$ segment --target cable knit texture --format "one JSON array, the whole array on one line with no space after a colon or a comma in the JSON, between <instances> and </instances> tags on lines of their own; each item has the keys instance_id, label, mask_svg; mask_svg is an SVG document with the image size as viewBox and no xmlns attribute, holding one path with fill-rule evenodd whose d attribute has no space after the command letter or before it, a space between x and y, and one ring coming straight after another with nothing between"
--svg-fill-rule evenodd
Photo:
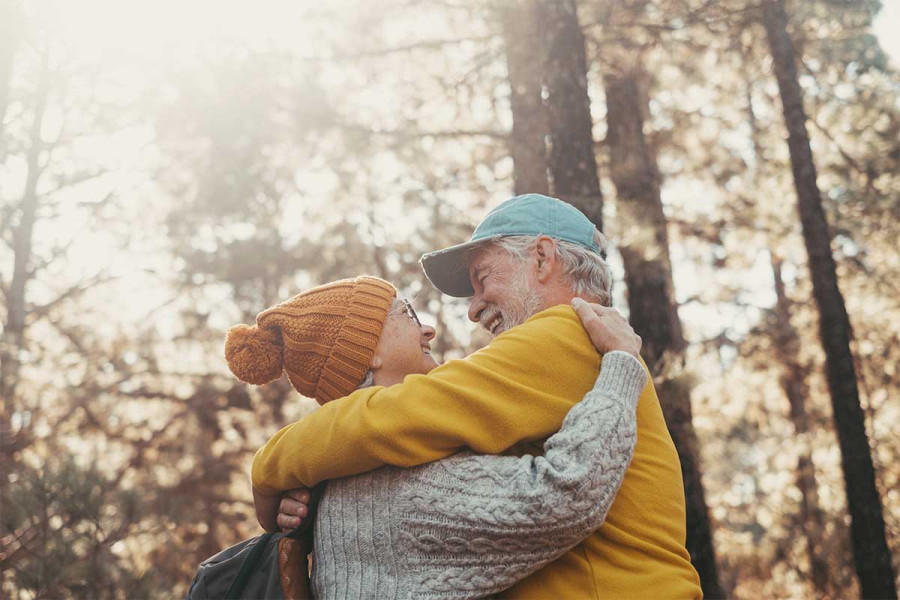
<instances>
[{"instance_id":1,"label":"cable knit texture","mask_svg":"<svg viewBox=\"0 0 900 600\"><path fill-rule=\"evenodd\" d=\"M317 514L313 568L313 591L316 598L476 598L499 592L566 552L602 525L630 462L636 439L635 407L647 376L639 361L624 352L615 352L604 355L601 372L592 390L568 413L559 432L546 440L544 457L501 457L462 452L436 462L409 469L386 467L358 476L329 481Z\"/></svg>"}]
</instances>

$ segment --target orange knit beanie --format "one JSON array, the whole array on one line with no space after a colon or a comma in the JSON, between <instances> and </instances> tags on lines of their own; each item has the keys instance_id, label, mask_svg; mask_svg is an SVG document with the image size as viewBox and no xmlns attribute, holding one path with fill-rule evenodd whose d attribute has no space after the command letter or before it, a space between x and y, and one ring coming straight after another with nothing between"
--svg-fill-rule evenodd
<instances>
[{"instance_id":1,"label":"orange knit beanie","mask_svg":"<svg viewBox=\"0 0 900 600\"><path fill-rule=\"evenodd\" d=\"M279 378L285 370L294 388L303 395L314 398L321 404L350 394L362 382L372 359L393 299L398 292L391 284L376 277L362 276L356 278L337 281L308 290L258 314L255 326L237 325L226 332L225 357L232 372L239 380L256 385L268 383Z\"/></svg>"}]
</instances>

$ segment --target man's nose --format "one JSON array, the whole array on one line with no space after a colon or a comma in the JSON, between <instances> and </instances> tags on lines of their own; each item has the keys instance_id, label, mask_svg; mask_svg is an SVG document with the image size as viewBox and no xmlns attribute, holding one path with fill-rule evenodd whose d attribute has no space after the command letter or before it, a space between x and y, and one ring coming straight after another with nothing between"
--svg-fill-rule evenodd
<instances>
[{"instance_id":1,"label":"man's nose","mask_svg":"<svg viewBox=\"0 0 900 600\"><path fill-rule=\"evenodd\" d=\"M477 295L472 297L468 311L468 317L472 322L477 323L479 322L481 312L486 308L486 304L483 300L480 295Z\"/></svg>"},{"instance_id":2,"label":"man's nose","mask_svg":"<svg viewBox=\"0 0 900 600\"><path fill-rule=\"evenodd\" d=\"M422 335L425 341L430 341L434 338L436 334L435 330L432 326L426 325L422 325L421 329Z\"/></svg>"}]
</instances>

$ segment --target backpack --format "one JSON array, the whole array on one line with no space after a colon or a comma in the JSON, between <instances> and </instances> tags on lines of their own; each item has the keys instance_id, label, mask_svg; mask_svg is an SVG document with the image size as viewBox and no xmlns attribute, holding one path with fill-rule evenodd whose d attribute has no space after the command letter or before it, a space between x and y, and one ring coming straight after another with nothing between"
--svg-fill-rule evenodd
<instances>
[{"instance_id":1,"label":"backpack","mask_svg":"<svg viewBox=\"0 0 900 600\"><path fill-rule=\"evenodd\" d=\"M235 600L242 599L263 600L302 600L311 599L308 557L312 550L314 513L319 494L315 490L311 495L309 515L298 528L289 534L267 533L236 544L203 561L193 579L186 600Z\"/></svg>"}]
</instances>

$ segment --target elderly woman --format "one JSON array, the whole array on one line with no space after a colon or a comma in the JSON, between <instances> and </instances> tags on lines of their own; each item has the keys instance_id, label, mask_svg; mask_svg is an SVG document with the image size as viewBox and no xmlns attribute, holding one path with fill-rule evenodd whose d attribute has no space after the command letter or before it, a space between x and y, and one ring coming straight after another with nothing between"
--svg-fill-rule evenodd
<instances>
[{"instance_id":1,"label":"elderly woman","mask_svg":"<svg viewBox=\"0 0 900 600\"><path fill-rule=\"evenodd\" d=\"M647 376L637 358L641 340L614 310L581 302L576 308L595 347L603 355L601 371L592 390L569 413L558 433L546 440L544 457L484 456L464 451L436 462L407 469L386 467L361 475L329 481L316 513L312 585L318 598L482 597L502 590L563 554L602 524L631 459L636 437L635 408ZM437 366L429 349L435 330L421 324L408 302L398 299L395 287L372 276L330 283L301 294L258 315L255 327L240 325L229 330L225 351L230 369L241 380L260 385L280 377L283 369L296 390L326 405L365 385L390 386L413 374L425 375ZM280 448L277 434L256 456L254 469ZM280 497L259 495L260 502L278 503ZM275 529L275 522L263 522L264 528Z\"/></svg>"}]
</instances>

